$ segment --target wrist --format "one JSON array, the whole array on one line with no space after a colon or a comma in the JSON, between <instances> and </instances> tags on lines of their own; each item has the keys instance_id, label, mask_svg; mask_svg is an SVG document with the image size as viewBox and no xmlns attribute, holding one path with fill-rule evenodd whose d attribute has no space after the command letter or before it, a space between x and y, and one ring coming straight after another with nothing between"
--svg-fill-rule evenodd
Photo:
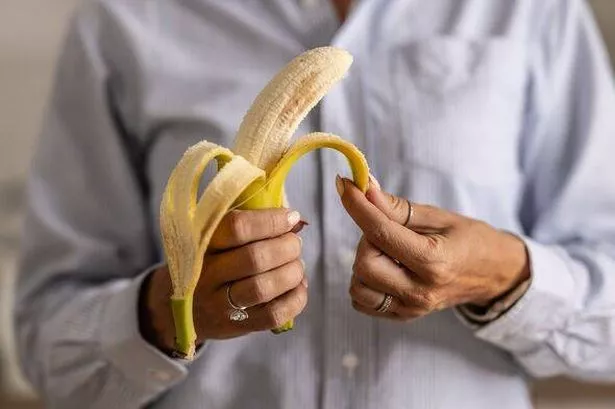
<instances>
[{"instance_id":1,"label":"wrist","mask_svg":"<svg viewBox=\"0 0 615 409\"><path fill-rule=\"evenodd\" d=\"M531 276L529 264L529 258L527 249L523 240L517 236L506 231L498 231L499 238L494 253L500 258L495 264L500 273L492 280L490 290L484 298L472 302L471 305L479 307L487 308L505 298L523 284L529 280Z\"/></svg>"}]
</instances>

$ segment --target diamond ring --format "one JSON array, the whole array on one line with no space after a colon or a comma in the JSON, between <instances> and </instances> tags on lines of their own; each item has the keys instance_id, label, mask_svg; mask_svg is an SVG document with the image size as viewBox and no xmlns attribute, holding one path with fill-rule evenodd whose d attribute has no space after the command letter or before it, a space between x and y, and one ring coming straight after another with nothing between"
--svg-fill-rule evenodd
<instances>
[{"instance_id":1,"label":"diamond ring","mask_svg":"<svg viewBox=\"0 0 615 409\"><path fill-rule=\"evenodd\" d=\"M226 296L227 294L227 301L232 308L233 309L229 315L229 319L232 321L243 321L249 318L249 314L245 311L248 307L242 307L234 304L231 298L230 292L232 284L230 282L227 286Z\"/></svg>"}]
</instances>

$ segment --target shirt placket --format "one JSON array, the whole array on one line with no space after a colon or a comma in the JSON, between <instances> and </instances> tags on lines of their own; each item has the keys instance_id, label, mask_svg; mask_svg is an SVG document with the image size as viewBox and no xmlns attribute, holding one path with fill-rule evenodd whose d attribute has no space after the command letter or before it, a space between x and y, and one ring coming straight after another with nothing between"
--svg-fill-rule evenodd
<instances>
[{"instance_id":1,"label":"shirt placket","mask_svg":"<svg viewBox=\"0 0 615 409\"><path fill-rule=\"evenodd\" d=\"M374 325L369 318L361 315L352 308L348 290L351 279L357 244L361 236L360 231L343 208L335 188L334 174L346 175L350 173L347 161L342 155L328 151L322 153L321 168L324 176L322 206L324 237L323 249L324 259L324 310L324 339L323 408L361 408L363 402L367 402L369 389L357 385L369 385L371 370L375 356ZM348 118L351 113L342 111L352 109L350 104L340 102L348 97L343 92L343 84L338 84L321 103L320 129L337 134L357 145L360 149L364 148L364 140L361 129L344 122L340 118ZM343 82L359 81L350 74ZM348 86L356 88L356 83Z\"/></svg>"}]
</instances>

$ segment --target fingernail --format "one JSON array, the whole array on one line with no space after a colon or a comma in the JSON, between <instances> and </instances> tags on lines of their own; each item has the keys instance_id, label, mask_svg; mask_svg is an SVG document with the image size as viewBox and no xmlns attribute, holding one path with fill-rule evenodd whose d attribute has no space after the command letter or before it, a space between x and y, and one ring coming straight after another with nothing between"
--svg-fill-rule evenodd
<instances>
[{"instance_id":1,"label":"fingernail","mask_svg":"<svg viewBox=\"0 0 615 409\"><path fill-rule=\"evenodd\" d=\"M306 288L308 288L308 281L306 277L304 277L301 283L302 283L302 285Z\"/></svg>"},{"instance_id":2,"label":"fingernail","mask_svg":"<svg viewBox=\"0 0 615 409\"><path fill-rule=\"evenodd\" d=\"M296 234L303 230L304 227L308 225L309 225L309 223L303 220L301 220L292 228L291 232Z\"/></svg>"},{"instance_id":3,"label":"fingernail","mask_svg":"<svg viewBox=\"0 0 615 409\"><path fill-rule=\"evenodd\" d=\"M336 178L336 189L339 195L342 196L344 193L345 185L344 187L344 182L340 176L341 175L337 175Z\"/></svg>"},{"instance_id":4,"label":"fingernail","mask_svg":"<svg viewBox=\"0 0 615 409\"><path fill-rule=\"evenodd\" d=\"M301 248L303 244L303 240L301 236L297 236L297 237L298 238Z\"/></svg>"},{"instance_id":5,"label":"fingernail","mask_svg":"<svg viewBox=\"0 0 615 409\"><path fill-rule=\"evenodd\" d=\"M369 175L369 179L372 184L378 189L381 190L381 187L377 179L370 173Z\"/></svg>"},{"instance_id":6,"label":"fingernail","mask_svg":"<svg viewBox=\"0 0 615 409\"><path fill-rule=\"evenodd\" d=\"M306 264L304 260L305 259L300 259L300 263L301 263L303 269L305 270Z\"/></svg>"},{"instance_id":7,"label":"fingernail","mask_svg":"<svg viewBox=\"0 0 615 409\"><path fill-rule=\"evenodd\" d=\"M291 227L293 227L299 222L301 217L299 212L295 211L291 211L288 215L288 222Z\"/></svg>"}]
</instances>

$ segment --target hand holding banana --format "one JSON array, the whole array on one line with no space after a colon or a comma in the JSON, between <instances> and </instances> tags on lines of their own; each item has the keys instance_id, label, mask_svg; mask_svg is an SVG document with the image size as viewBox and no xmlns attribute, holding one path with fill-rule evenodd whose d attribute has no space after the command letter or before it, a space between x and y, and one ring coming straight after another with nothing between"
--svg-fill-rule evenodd
<instances>
[{"instance_id":1,"label":"hand holding banana","mask_svg":"<svg viewBox=\"0 0 615 409\"><path fill-rule=\"evenodd\" d=\"M301 241L297 233L297 226L301 226L299 212L284 209L263 210L236 210L229 213L222 219L211 239L207 252L203 258L203 272L194 293L195 327L197 335L196 344L200 344L208 339L227 339L258 331L274 329L295 318L305 307L307 300L307 283L301 258ZM163 350L172 351L175 347L175 334L173 318L169 304L170 277L167 269L163 268L155 272L149 283L146 302L150 324L154 331L154 338L149 340ZM250 318L242 321L232 321L227 318L232 311L227 296L236 304L246 308Z\"/></svg>"},{"instance_id":2,"label":"hand holding banana","mask_svg":"<svg viewBox=\"0 0 615 409\"><path fill-rule=\"evenodd\" d=\"M337 177L337 187L344 207L363 232L363 236L358 246L350 289L354 309L369 315L405 321L423 316L432 312L462 304L487 305L529 278L528 262L524 243L516 237L496 229L485 223L434 207L416 204L410 205L407 200L385 193L372 183L366 194L361 192L348 180Z\"/></svg>"}]
</instances>

